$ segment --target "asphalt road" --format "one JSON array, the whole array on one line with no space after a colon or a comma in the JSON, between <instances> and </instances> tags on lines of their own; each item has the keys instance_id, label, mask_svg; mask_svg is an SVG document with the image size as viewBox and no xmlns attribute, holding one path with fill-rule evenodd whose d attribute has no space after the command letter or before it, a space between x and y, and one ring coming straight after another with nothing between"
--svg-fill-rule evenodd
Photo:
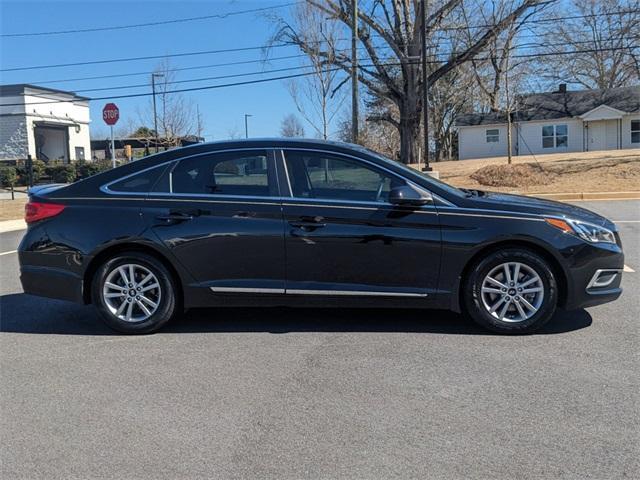
<instances>
[{"instance_id":1,"label":"asphalt road","mask_svg":"<svg viewBox=\"0 0 640 480\"><path fill-rule=\"evenodd\" d=\"M101 325L91 308L22 295L16 254L1 254L15 249L22 232L0 234L0 478L73 479L309 478L576 479L640 478L640 341L640 273L624 274L624 295L615 303L576 312L561 312L539 335L506 337L489 334L449 312L261 309L205 310L193 312L157 335L131 337L116 335ZM629 266L640 272L640 201L579 203L618 220Z\"/></svg>"}]
</instances>

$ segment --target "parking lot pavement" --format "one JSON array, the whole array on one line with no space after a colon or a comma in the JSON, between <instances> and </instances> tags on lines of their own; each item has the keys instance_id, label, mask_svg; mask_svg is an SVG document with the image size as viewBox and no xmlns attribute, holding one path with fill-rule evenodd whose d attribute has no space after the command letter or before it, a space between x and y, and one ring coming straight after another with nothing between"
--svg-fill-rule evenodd
<instances>
[{"instance_id":1,"label":"parking lot pavement","mask_svg":"<svg viewBox=\"0 0 640 480\"><path fill-rule=\"evenodd\" d=\"M293 309L229 309L195 311L158 334L132 337L117 335L102 326L91 308L21 294L16 254L0 255L0 475L2 479L105 478L148 479L181 478L398 478L599 479L640 477L639 347L640 289L639 273L624 274L624 295L615 303L576 312L561 312L537 335L510 337L491 335L449 312ZM640 202L578 202L618 221L629 267L640 272ZM21 233L0 234L1 252L15 250Z\"/></svg>"}]
</instances>

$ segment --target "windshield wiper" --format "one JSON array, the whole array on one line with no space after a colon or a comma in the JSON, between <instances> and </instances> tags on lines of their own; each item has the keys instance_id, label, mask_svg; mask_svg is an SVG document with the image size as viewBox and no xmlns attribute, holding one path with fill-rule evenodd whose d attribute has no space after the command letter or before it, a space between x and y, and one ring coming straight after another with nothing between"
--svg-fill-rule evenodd
<instances>
[{"instance_id":1,"label":"windshield wiper","mask_svg":"<svg viewBox=\"0 0 640 480\"><path fill-rule=\"evenodd\" d=\"M485 192L481 190L474 189L460 188L460 190L464 192L466 197L473 197L475 196L480 197L485 196Z\"/></svg>"}]
</instances>

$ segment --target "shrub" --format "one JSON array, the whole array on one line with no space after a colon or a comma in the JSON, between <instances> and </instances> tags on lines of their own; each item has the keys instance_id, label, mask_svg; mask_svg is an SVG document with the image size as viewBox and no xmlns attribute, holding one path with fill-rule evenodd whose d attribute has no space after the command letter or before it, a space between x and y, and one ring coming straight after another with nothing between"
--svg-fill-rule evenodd
<instances>
[{"instance_id":1,"label":"shrub","mask_svg":"<svg viewBox=\"0 0 640 480\"><path fill-rule=\"evenodd\" d=\"M36 159L34 159L33 161L32 159L33 171L33 182L36 183L45 175L46 167L46 165L44 161Z\"/></svg>"},{"instance_id":2,"label":"shrub","mask_svg":"<svg viewBox=\"0 0 640 480\"><path fill-rule=\"evenodd\" d=\"M15 185L18 179L17 171L15 167L11 166L0 166L0 185L6 187L10 187Z\"/></svg>"},{"instance_id":3,"label":"shrub","mask_svg":"<svg viewBox=\"0 0 640 480\"><path fill-rule=\"evenodd\" d=\"M76 179L76 169L74 165L70 164L62 164L58 165L51 165L46 167L46 172L51 178L53 182L58 183L73 183Z\"/></svg>"},{"instance_id":4,"label":"shrub","mask_svg":"<svg viewBox=\"0 0 640 480\"><path fill-rule=\"evenodd\" d=\"M475 180L482 185L498 187L525 187L549 183L555 174L546 170L538 164L526 163L524 164L517 164L489 165L479 169L470 176Z\"/></svg>"},{"instance_id":5,"label":"shrub","mask_svg":"<svg viewBox=\"0 0 640 480\"><path fill-rule=\"evenodd\" d=\"M90 162L84 160L76 162L76 170L78 179L83 179L108 170L112 167L111 162L106 160L102 160Z\"/></svg>"}]
</instances>

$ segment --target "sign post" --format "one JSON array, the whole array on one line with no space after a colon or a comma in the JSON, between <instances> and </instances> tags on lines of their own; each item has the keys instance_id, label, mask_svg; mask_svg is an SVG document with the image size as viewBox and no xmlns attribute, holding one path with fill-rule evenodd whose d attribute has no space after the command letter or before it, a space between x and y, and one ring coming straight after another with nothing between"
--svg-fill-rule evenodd
<instances>
[{"instance_id":1,"label":"sign post","mask_svg":"<svg viewBox=\"0 0 640 480\"><path fill-rule=\"evenodd\" d=\"M111 156L113 168L117 167L116 166L115 153L115 145L114 138L113 127L119 119L119 110L117 106L113 103L109 103L104 106L103 111L103 119L106 124L110 126L111 140Z\"/></svg>"}]
</instances>

